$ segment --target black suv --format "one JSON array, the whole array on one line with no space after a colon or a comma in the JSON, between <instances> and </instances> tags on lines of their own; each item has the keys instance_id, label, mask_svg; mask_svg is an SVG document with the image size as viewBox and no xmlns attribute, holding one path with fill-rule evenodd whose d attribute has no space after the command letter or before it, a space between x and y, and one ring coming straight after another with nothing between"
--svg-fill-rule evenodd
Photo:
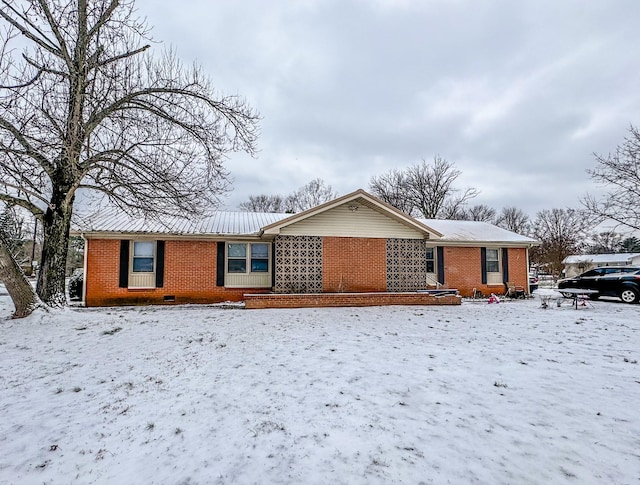
<instances>
[{"instance_id":1,"label":"black suv","mask_svg":"<svg viewBox=\"0 0 640 485\"><path fill-rule=\"evenodd\" d=\"M624 303L637 303L640 299L640 266L622 266L616 267L612 266L610 267L602 267L593 269L575 277L562 280L558 282L558 289L569 288L577 288L595 290L599 292L591 296L592 299L596 299L600 296L612 296L619 297Z\"/></svg>"}]
</instances>

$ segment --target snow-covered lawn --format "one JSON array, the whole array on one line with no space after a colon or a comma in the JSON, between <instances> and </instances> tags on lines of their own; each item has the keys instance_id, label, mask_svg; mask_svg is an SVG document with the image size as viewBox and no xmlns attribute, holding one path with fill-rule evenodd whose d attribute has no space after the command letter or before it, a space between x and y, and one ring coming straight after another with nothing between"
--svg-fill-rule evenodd
<instances>
[{"instance_id":1,"label":"snow-covered lawn","mask_svg":"<svg viewBox=\"0 0 640 485\"><path fill-rule=\"evenodd\" d=\"M24 320L9 320L12 304L6 295L0 297L0 460L0 483L33 484L99 483L182 484L237 483L328 483L639 484L640 472L640 306L598 301L588 308L572 309L569 305L543 310L537 300L490 304L466 301L460 307L398 307L284 310L247 310L197 306L73 309L48 313L40 312Z\"/></svg>"}]
</instances>

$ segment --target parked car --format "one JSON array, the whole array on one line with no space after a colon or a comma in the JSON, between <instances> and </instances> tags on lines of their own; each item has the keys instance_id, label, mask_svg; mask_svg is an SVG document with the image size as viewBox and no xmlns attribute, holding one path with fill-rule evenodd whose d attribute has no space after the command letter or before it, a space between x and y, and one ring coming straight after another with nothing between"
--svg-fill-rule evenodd
<instances>
[{"instance_id":1,"label":"parked car","mask_svg":"<svg viewBox=\"0 0 640 485\"><path fill-rule=\"evenodd\" d=\"M601 296L610 296L619 297L624 303L637 303L640 299L640 266L612 266L596 268L581 274L575 277L562 280L557 283L560 290L564 288L577 288L595 290L599 293L590 296L593 300Z\"/></svg>"},{"instance_id":2,"label":"parked car","mask_svg":"<svg viewBox=\"0 0 640 485\"><path fill-rule=\"evenodd\" d=\"M72 300L82 300L83 294L83 269L77 267L73 273L69 280L68 287L69 298Z\"/></svg>"}]
</instances>

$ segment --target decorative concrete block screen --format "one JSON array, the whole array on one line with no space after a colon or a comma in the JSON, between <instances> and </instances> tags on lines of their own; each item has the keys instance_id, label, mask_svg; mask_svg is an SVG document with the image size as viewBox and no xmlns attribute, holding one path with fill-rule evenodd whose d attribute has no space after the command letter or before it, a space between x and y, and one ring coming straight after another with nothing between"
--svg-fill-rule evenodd
<instances>
[{"instance_id":1,"label":"decorative concrete block screen","mask_svg":"<svg viewBox=\"0 0 640 485\"><path fill-rule=\"evenodd\" d=\"M414 239L392 239L387 239L386 247L387 265L387 291L392 292L413 291L424 289L426 284L426 244L424 240Z\"/></svg>"},{"instance_id":2,"label":"decorative concrete block screen","mask_svg":"<svg viewBox=\"0 0 640 485\"><path fill-rule=\"evenodd\" d=\"M280 293L322 293L322 238L317 236L286 236L278 235L275 240L275 292Z\"/></svg>"}]
</instances>

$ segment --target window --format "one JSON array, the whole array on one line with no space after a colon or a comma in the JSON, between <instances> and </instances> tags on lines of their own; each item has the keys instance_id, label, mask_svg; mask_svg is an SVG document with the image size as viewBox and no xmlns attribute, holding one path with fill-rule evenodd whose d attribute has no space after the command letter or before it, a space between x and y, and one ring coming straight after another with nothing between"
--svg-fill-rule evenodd
<instances>
[{"instance_id":1,"label":"window","mask_svg":"<svg viewBox=\"0 0 640 485\"><path fill-rule=\"evenodd\" d=\"M269 249L267 244L259 243L261 244L251 244L251 272L268 272L268 261Z\"/></svg>"},{"instance_id":2,"label":"window","mask_svg":"<svg viewBox=\"0 0 640 485\"><path fill-rule=\"evenodd\" d=\"M132 271L135 273L149 273L154 272L154 258L155 246L154 242L149 242L133 241L133 252Z\"/></svg>"},{"instance_id":3,"label":"window","mask_svg":"<svg viewBox=\"0 0 640 485\"><path fill-rule=\"evenodd\" d=\"M435 273L435 265L434 248L426 248L426 272L429 273Z\"/></svg>"},{"instance_id":4,"label":"window","mask_svg":"<svg viewBox=\"0 0 640 485\"><path fill-rule=\"evenodd\" d=\"M243 244L230 243L228 246L228 273L246 273L247 266L246 261L246 253L247 245Z\"/></svg>"},{"instance_id":5,"label":"window","mask_svg":"<svg viewBox=\"0 0 640 485\"><path fill-rule=\"evenodd\" d=\"M269 269L269 245L265 243L228 243L227 267L228 273L267 273Z\"/></svg>"},{"instance_id":6,"label":"window","mask_svg":"<svg viewBox=\"0 0 640 485\"><path fill-rule=\"evenodd\" d=\"M486 253L486 273L500 273L499 260L499 249L493 249L487 248Z\"/></svg>"}]
</instances>

